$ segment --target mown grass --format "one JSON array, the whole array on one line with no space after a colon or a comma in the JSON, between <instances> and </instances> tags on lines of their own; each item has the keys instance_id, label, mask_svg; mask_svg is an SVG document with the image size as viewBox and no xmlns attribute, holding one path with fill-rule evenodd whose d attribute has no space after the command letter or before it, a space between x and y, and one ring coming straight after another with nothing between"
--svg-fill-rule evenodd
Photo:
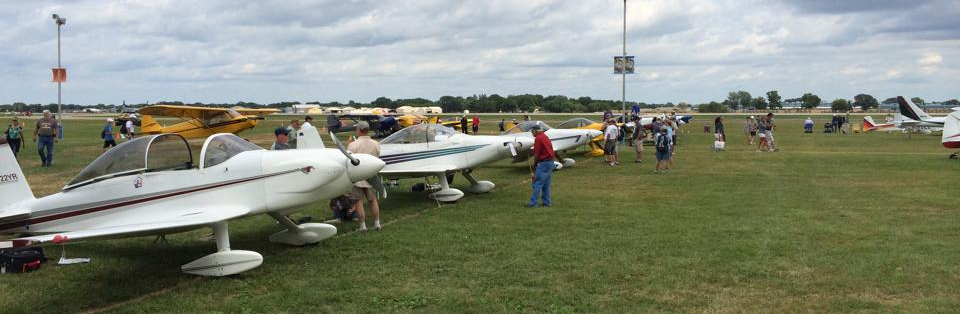
<instances>
[{"instance_id":1,"label":"mown grass","mask_svg":"<svg viewBox=\"0 0 960 314\"><path fill-rule=\"evenodd\" d=\"M355 224L341 225L341 234L316 246L293 248L266 242L266 237L280 228L266 216L231 222L232 247L260 252L266 257L262 267L232 278L199 278L179 273L179 265L214 251L214 244L197 240L207 229L171 236L169 244L152 244L152 237L71 244L67 255L94 258L90 265L48 266L35 273L0 276L0 313L59 313L82 312L150 313L167 312L196 313L413 313L585 313L792 313L857 312L954 313L960 306L960 252L955 248L960 238L956 192L957 161L948 160L936 136L892 134L800 134L800 117L781 117L777 139L783 151L761 154L741 143L739 119L728 118L728 151L718 153L708 150L712 135L699 132L706 117L698 116L681 138L673 172L653 175L652 148L642 164L633 164L629 146L621 150L622 165L614 168L576 153L577 166L554 174L554 207L533 209L522 207L529 195L529 171L524 165L502 162L476 171L478 177L494 181L499 187L488 195L470 195L454 205L437 206L420 193L406 192L415 180L407 181L384 202L384 231L352 234ZM54 168L39 168L31 145L20 158L28 179L37 195L54 193L99 152L96 136L99 121L69 120L68 140L60 146ZM267 124L243 135L265 146L280 117L271 117ZM303 213L318 218L328 216L325 204L315 204ZM483 131L495 131L495 119L486 117ZM48 256L59 256L59 248L49 247ZM549 116L553 123L565 118Z\"/></svg>"}]
</instances>

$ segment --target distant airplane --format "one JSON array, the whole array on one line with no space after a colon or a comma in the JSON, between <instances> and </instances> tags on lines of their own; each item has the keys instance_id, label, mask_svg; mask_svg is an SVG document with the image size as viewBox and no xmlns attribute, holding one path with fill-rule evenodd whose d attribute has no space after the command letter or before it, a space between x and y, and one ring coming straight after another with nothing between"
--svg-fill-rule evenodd
<instances>
[{"instance_id":1,"label":"distant airplane","mask_svg":"<svg viewBox=\"0 0 960 314\"><path fill-rule=\"evenodd\" d=\"M915 104L909 102L902 96L897 96L900 114L907 118L908 118L917 122L908 121L901 124L905 126L918 127L941 127L944 125L945 117L932 117L926 113Z\"/></svg>"},{"instance_id":2,"label":"distant airplane","mask_svg":"<svg viewBox=\"0 0 960 314\"><path fill-rule=\"evenodd\" d=\"M883 131L890 132L900 131L904 131L904 129L897 126L897 124L892 122L890 123L876 123L871 116L864 116L863 121L863 132Z\"/></svg>"},{"instance_id":3,"label":"distant airplane","mask_svg":"<svg viewBox=\"0 0 960 314\"><path fill-rule=\"evenodd\" d=\"M960 111L954 111L945 117L945 121L942 136L942 145L947 148L954 149L960 149ZM954 152L953 156L957 156L959 154Z\"/></svg>"},{"instance_id":4,"label":"distant airplane","mask_svg":"<svg viewBox=\"0 0 960 314\"><path fill-rule=\"evenodd\" d=\"M554 149L558 154L558 169L562 167L571 167L575 164L575 160L568 158L563 158L559 154L590 143L596 137L603 135L603 132L593 129L559 129L553 128L541 121L524 121L502 133L501 136L511 135L515 135L532 138L531 128L538 124L544 132L550 139ZM522 150L520 154L515 157L513 162L518 162L525 161L532 156L532 147Z\"/></svg>"},{"instance_id":5,"label":"distant airplane","mask_svg":"<svg viewBox=\"0 0 960 314\"><path fill-rule=\"evenodd\" d=\"M142 114L140 134L155 134L176 133L188 138L205 138L218 133L228 133L237 134L243 131L257 126L259 121L264 119L264 115L277 112L277 109L222 108L183 106L163 105L157 105L139 109L138 113ZM153 116L163 116L180 118L183 122L168 126L164 126L157 122Z\"/></svg>"}]
</instances>

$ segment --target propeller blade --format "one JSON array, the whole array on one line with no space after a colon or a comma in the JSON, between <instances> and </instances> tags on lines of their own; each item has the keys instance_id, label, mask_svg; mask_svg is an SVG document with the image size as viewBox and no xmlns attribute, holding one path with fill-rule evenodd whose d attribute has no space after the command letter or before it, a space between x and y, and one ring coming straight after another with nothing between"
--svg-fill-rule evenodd
<instances>
[{"instance_id":1,"label":"propeller blade","mask_svg":"<svg viewBox=\"0 0 960 314\"><path fill-rule=\"evenodd\" d=\"M357 166L360 164L360 160L350 154L338 139L335 134L335 133L331 131L329 133L333 142L338 149L350 160L352 165Z\"/></svg>"}]
</instances>

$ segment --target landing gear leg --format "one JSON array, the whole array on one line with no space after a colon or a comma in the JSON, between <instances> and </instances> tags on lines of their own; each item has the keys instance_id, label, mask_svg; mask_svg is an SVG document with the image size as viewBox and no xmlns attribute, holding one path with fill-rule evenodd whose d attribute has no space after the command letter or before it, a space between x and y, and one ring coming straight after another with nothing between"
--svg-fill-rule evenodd
<instances>
[{"instance_id":1,"label":"landing gear leg","mask_svg":"<svg viewBox=\"0 0 960 314\"><path fill-rule=\"evenodd\" d=\"M429 197L436 200L440 202L454 202L458 200L463 197L464 193L457 189L450 188L446 172L437 176L440 182L441 189L438 191L430 194Z\"/></svg>"},{"instance_id":2,"label":"landing gear leg","mask_svg":"<svg viewBox=\"0 0 960 314\"><path fill-rule=\"evenodd\" d=\"M323 223L304 223L298 225L285 216L275 212L267 213L287 229L271 235L268 239L272 242L298 246L315 243L330 237L336 235L337 231L336 227L332 225Z\"/></svg>"},{"instance_id":3,"label":"landing gear leg","mask_svg":"<svg viewBox=\"0 0 960 314\"><path fill-rule=\"evenodd\" d=\"M214 223L210 226L213 230L215 240L217 247L217 252L203 257L187 264L181 266L181 270L185 273L204 276L227 276L237 274L257 267L262 264L263 258L259 253L250 251L238 250L231 250L230 247L228 225L226 221L222 221Z\"/></svg>"},{"instance_id":4,"label":"landing gear leg","mask_svg":"<svg viewBox=\"0 0 960 314\"><path fill-rule=\"evenodd\" d=\"M477 181L475 177L472 176L472 169L465 169L460 172L471 184L466 190L467 192L478 194L483 193L487 193L495 187L495 184L489 181Z\"/></svg>"}]
</instances>

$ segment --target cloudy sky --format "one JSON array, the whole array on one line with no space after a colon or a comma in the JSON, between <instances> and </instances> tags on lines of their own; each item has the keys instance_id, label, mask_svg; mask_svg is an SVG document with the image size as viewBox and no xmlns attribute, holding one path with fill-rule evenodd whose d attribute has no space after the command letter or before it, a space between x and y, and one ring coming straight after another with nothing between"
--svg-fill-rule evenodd
<instances>
[{"instance_id":1,"label":"cloudy sky","mask_svg":"<svg viewBox=\"0 0 960 314\"><path fill-rule=\"evenodd\" d=\"M141 0L129 1L34 1L0 1L0 102L56 103L56 85L50 82L50 69L56 62L56 27L50 15L56 12L68 18L63 30L63 62L70 77L64 88L64 102L86 104L178 100L187 102L370 101L379 96L398 98L450 95L539 93L612 99L620 98L620 77L612 74L612 56L621 54L622 0L354 0L216 1ZM787 99L811 91L826 100L868 92L881 100L894 95L917 96L930 100L960 98L960 1L952 0L679 0L627 1L627 53L638 57L638 73L627 78L627 99L648 102L701 102L724 99L728 91L743 89L757 96L775 88Z\"/></svg>"}]
</instances>

